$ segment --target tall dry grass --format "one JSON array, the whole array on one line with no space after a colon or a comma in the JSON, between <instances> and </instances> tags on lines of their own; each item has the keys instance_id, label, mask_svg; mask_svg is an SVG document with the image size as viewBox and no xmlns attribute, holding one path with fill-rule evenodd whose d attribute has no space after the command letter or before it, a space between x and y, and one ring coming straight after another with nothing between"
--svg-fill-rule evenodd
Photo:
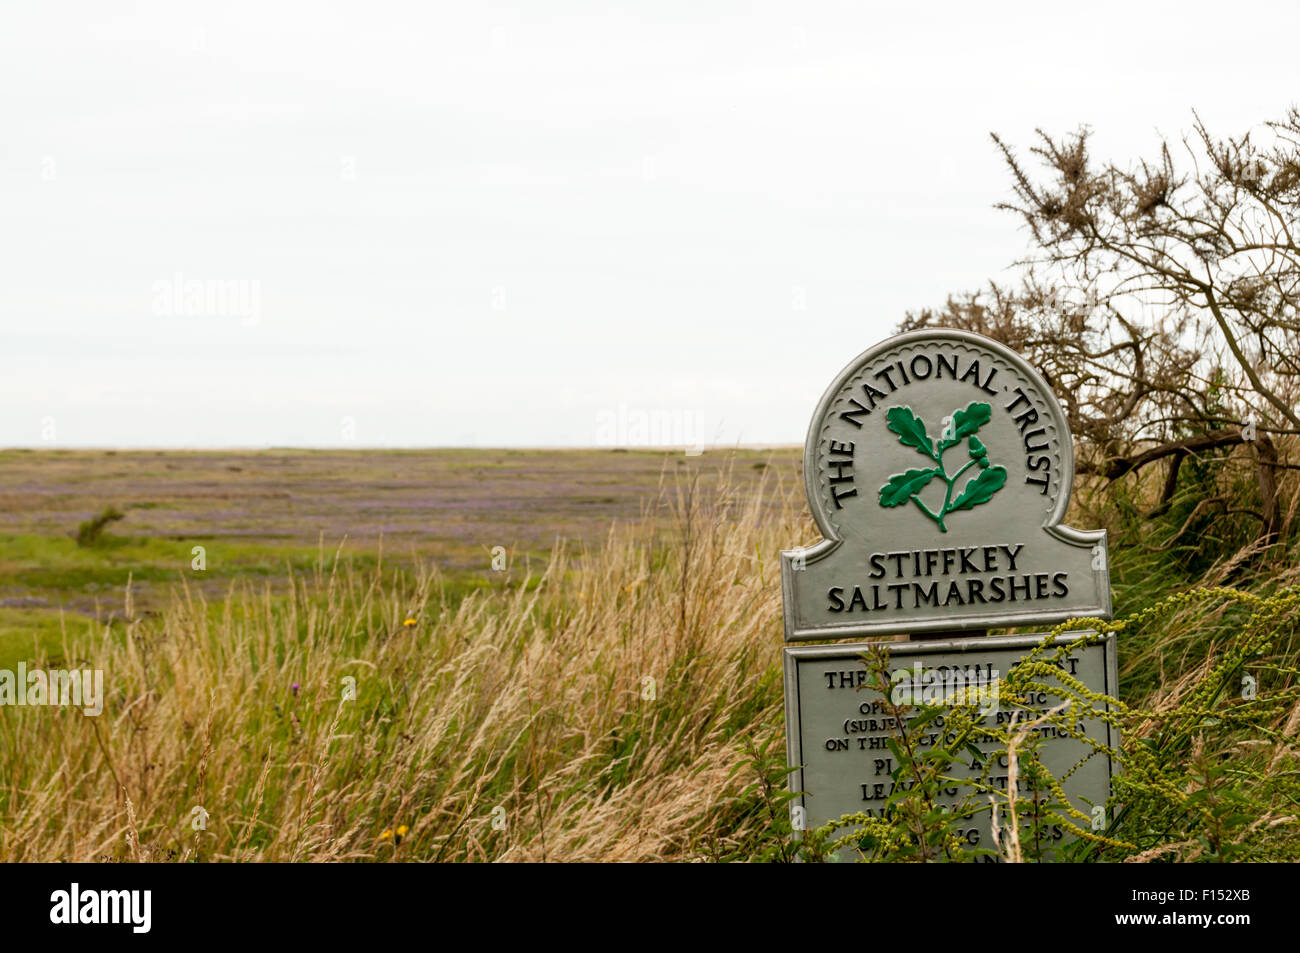
<instances>
[{"instance_id":1,"label":"tall dry grass","mask_svg":"<svg viewBox=\"0 0 1300 953\"><path fill-rule=\"evenodd\" d=\"M544 573L503 591L476 592L457 602L430 566L411 576L357 572L323 554L314 573L294 579L287 595L239 587L219 606L183 589L160 619L135 618L126 593L126 628L63 638L66 661L104 671L107 700L99 718L57 707L0 710L0 857L7 861L180 860L667 860L741 856L771 828L774 811L755 782L755 751L781 749L779 549L810 538L797 487L747 500L680 481L662 490L671 517L653 529L613 530L602 546L584 553L559 545ZM343 700L347 678L355 679L356 700Z\"/></svg>"},{"instance_id":2,"label":"tall dry grass","mask_svg":"<svg viewBox=\"0 0 1300 953\"><path fill-rule=\"evenodd\" d=\"M784 803L779 550L817 539L799 485L738 496L726 480L708 489L682 478L661 485L660 509L585 551L558 544L544 572L464 596L434 569L359 571L323 551L313 572L296 575L287 594L241 587L217 605L184 588L161 617L137 618L126 590L122 624L64 636L62 665L103 669L107 696L101 717L52 707L0 708L0 860L444 860L669 860L788 858L792 852ZM1127 771L1119 777L1110 845L1085 859L1293 859L1300 854L1296 775L1300 723L1300 589L1293 549L1243 576L1248 554L1221 560L1194 580L1238 587L1187 593L1176 550L1145 549L1117 532L1112 546L1119 613L1143 610L1118 624ZM1258 682L1257 698L1241 691L1247 673Z\"/></svg>"}]
</instances>

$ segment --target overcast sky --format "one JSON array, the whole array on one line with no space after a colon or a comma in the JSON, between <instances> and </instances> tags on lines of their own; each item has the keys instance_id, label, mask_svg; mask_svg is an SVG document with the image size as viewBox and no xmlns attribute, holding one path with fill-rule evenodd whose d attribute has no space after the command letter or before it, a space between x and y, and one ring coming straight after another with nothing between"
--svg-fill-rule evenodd
<instances>
[{"instance_id":1,"label":"overcast sky","mask_svg":"<svg viewBox=\"0 0 1300 953\"><path fill-rule=\"evenodd\" d=\"M1189 129L1195 108L1216 133L1241 133L1300 101L1296 4L1149 4L991 5L649 2L636 5L548 1L530 4L38 3L6 6L0 30L0 446L378 446L800 443L819 395L849 359L887 335L904 313L1001 276L1026 247L1016 219L991 207L1008 196L1008 179L988 132L1027 147L1038 125L1056 133L1091 124L1098 157L1128 160Z\"/></svg>"}]
</instances>

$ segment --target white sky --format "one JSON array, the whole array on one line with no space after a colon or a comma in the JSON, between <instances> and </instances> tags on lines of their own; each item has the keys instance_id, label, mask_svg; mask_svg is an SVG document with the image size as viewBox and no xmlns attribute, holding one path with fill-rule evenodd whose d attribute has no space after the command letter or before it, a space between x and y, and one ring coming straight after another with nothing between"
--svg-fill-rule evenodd
<instances>
[{"instance_id":1,"label":"white sky","mask_svg":"<svg viewBox=\"0 0 1300 953\"><path fill-rule=\"evenodd\" d=\"M1186 132L1196 110L1218 134L1238 134L1300 101L1297 4L1003 4L997 17L980 4L646 2L635 6L551 1L532 4L156 4L9 4L0 28L0 446L407 446L801 442L815 402L843 364L889 333L902 314L1001 276L1026 245L1015 217L990 208L1010 191L990 130L1025 149L1038 126L1057 133L1092 124L1098 157L1152 155L1159 135ZM169 299L176 275L184 282L243 282L247 308Z\"/></svg>"}]
</instances>

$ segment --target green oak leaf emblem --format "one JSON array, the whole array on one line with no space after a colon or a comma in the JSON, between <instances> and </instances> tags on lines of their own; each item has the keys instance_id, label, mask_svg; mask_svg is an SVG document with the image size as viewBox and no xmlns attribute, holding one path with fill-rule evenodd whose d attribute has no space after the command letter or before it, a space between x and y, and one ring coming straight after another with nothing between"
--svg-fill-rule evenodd
<instances>
[{"instance_id":1,"label":"green oak leaf emblem","mask_svg":"<svg viewBox=\"0 0 1300 953\"><path fill-rule=\"evenodd\" d=\"M1004 467L989 463L986 447L975 434L991 419L991 405L974 401L965 408L955 411L937 443L931 438L923 421L914 415L909 407L897 406L889 409L886 415L888 429L898 436L900 443L916 450L934 462L935 466L910 470L891 476L879 492L880 506L892 508L913 502L926 516L937 524L941 532L947 532L945 518L952 512L971 509L990 500L1006 484L1007 472ZM943 504L936 514L918 495L935 479L941 479L947 486ZM944 453L964 440L967 444L969 460L950 476L943 462ZM971 467L979 467L979 474L968 480L954 499L958 479Z\"/></svg>"}]
</instances>

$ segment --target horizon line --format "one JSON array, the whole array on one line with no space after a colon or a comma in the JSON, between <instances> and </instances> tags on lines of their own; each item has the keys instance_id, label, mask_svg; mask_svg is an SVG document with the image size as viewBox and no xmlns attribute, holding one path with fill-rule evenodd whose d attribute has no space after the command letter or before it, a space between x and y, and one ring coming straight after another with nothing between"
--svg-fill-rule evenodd
<instances>
[{"instance_id":1,"label":"horizon line","mask_svg":"<svg viewBox=\"0 0 1300 953\"><path fill-rule=\"evenodd\" d=\"M578 451L683 453L689 455L730 450L764 450L802 448L803 443L771 443L692 446L672 445L601 446L597 445L523 445L495 444L473 445L460 444L438 445L369 445L347 446L321 445L127 445L101 444L52 445L15 445L0 447L0 453L20 451L30 452L95 451L131 452L260 452L292 450L325 452L410 451L467 450L502 451Z\"/></svg>"}]
</instances>

